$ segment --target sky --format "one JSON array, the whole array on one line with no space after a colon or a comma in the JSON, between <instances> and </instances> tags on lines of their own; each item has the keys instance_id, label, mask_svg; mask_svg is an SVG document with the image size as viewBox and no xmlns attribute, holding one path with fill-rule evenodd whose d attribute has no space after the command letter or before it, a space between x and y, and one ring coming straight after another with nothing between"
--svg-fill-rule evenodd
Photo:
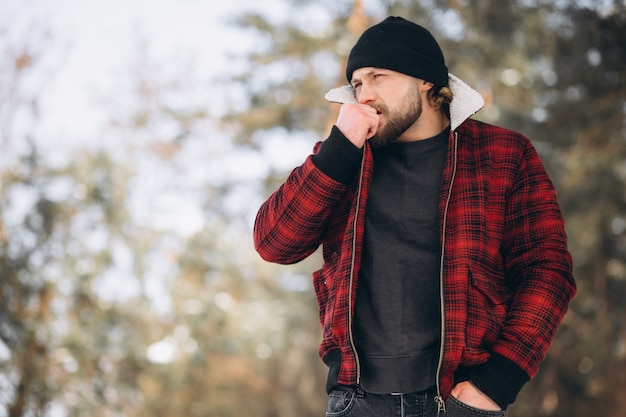
<instances>
[{"instance_id":1,"label":"sky","mask_svg":"<svg viewBox=\"0 0 626 417\"><path fill-rule=\"evenodd\" d=\"M62 132L64 138L69 140L89 134L96 127L101 125L105 114L93 101L120 86L141 48L155 61L185 60L201 71L218 71L226 65L226 49L243 49L248 45L240 34L228 25L228 16L252 2L244 0L219 1L181 0L89 0L2 0L0 4L0 27L9 34L2 41L19 47L27 45L41 56L39 70L45 69L47 73L34 76L30 88L43 90L42 112L47 132Z\"/></svg>"}]
</instances>

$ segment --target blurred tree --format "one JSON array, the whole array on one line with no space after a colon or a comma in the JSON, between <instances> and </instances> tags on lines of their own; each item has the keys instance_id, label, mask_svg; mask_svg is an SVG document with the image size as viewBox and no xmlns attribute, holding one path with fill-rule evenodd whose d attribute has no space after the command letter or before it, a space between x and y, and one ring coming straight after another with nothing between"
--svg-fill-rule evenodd
<instances>
[{"instance_id":1,"label":"blurred tree","mask_svg":"<svg viewBox=\"0 0 626 417\"><path fill-rule=\"evenodd\" d=\"M116 307L107 306L106 298L98 294L99 278L116 269L115 254L129 250L128 239L132 237L120 232L125 221L125 212L120 205L125 193L118 188L121 184L108 177L108 173L118 173L106 155L85 155L70 168L54 169L46 165L33 146L26 153L12 164L3 168L1 193L2 233L0 259L1 339L10 351L1 364L3 387L1 400L10 416L41 415L54 403L94 415L99 404L106 401L113 407L125 402L128 392L112 381L105 368L108 361L117 366L128 359L128 347L132 345L136 327L144 327L143 317ZM120 392L119 403L108 397L111 392Z\"/></svg>"},{"instance_id":2,"label":"blurred tree","mask_svg":"<svg viewBox=\"0 0 626 417\"><path fill-rule=\"evenodd\" d=\"M149 346L167 332L169 323L157 309L149 290L154 273L153 266L168 248L173 235L136 219L128 209L132 201L131 183L137 175L132 143L127 148L129 160L114 157L104 149L76 149L66 162L51 161L42 150L41 139L34 135L39 119L39 89L24 88L42 80L35 75L41 60L40 49L27 44L16 51L10 42L4 43L1 58L3 76L0 80L0 127L3 152L0 158L0 413L10 416L79 415L138 415L146 398L138 381L143 371L152 366L145 354ZM157 150L148 147L148 154L158 154Z\"/></svg>"},{"instance_id":3,"label":"blurred tree","mask_svg":"<svg viewBox=\"0 0 626 417\"><path fill-rule=\"evenodd\" d=\"M626 35L626 5L622 2L609 3L595 9L569 7L552 16L546 23L552 52L542 88L534 92L535 107L527 124L529 135L535 136L559 189L561 202L568 224L571 251L574 255L579 292L566 322L542 371L541 379L527 391L528 398L543 391L542 407L534 409L555 416L587 415L600 412L608 416L622 415L625 406L626 334L625 322L626 270L626 155L625 139L626 49L623 40ZM533 115L540 117L533 123Z\"/></svg>"}]
</instances>

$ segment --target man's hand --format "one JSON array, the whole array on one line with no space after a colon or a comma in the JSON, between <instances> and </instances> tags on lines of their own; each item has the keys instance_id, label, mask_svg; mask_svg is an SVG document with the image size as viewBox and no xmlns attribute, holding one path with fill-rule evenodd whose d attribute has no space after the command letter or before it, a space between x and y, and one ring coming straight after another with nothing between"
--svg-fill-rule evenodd
<instances>
[{"instance_id":1,"label":"man's hand","mask_svg":"<svg viewBox=\"0 0 626 417\"><path fill-rule=\"evenodd\" d=\"M465 381L457 384L452 391L452 395L461 402L477 409L488 411L500 411L501 407L497 404L489 397L472 384L470 381Z\"/></svg>"},{"instance_id":2,"label":"man's hand","mask_svg":"<svg viewBox=\"0 0 626 417\"><path fill-rule=\"evenodd\" d=\"M336 124L337 128L358 148L362 148L366 140L374 136L378 128L379 122L379 117L377 110L368 105L362 104L358 104L346 103L341 106L338 118Z\"/></svg>"}]
</instances>

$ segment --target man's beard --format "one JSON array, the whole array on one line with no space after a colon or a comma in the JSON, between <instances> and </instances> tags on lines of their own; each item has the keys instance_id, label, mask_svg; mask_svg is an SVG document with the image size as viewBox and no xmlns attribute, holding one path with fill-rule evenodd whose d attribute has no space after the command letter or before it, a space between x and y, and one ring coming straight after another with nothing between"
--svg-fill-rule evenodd
<instances>
[{"instance_id":1,"label":"man's beard","mask_svg":"<svg viewBox=\"0 0 626 417\"><path fill-rule=\"evenodd\" d=\"M399 110L390 111L386 105L372 105L375 109L386 116L387 122L383 129L378 130L376 133L369 141L372 147L383 147L392 143L415 123L421 115L422 111L422 100L416 85L412 87L403 100L397 107Z\"/></svg>"}]
</instances>

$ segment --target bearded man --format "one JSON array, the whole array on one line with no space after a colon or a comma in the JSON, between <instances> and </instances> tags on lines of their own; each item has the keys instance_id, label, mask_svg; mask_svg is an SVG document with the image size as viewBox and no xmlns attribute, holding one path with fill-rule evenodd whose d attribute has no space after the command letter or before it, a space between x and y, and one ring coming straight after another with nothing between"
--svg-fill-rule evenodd
<instances>
[{"instance_id":1,"label":"bearded man","mask_svg":"<svg viewBox=\"0 0 626 417\"><path fill-rule=\"evenodd\" d=\"M436 416L445 411L450 416L503 416L521 388L536 374L576 290L563 220L553 186L531 142L521 134L469 118L483 106L482 96L448 71L440 46L427 29L401 18L391 16L363 33L349 55L346 71L348 86L328 92L326 99L343 104L328 138L316 144L313 152L261 206L253 230L256 250L265 260L283 264L300 262L322 246L324 263L313 275L323 333L319 353L329 369L327 417Z\"/></svg>"}]
</instances>

